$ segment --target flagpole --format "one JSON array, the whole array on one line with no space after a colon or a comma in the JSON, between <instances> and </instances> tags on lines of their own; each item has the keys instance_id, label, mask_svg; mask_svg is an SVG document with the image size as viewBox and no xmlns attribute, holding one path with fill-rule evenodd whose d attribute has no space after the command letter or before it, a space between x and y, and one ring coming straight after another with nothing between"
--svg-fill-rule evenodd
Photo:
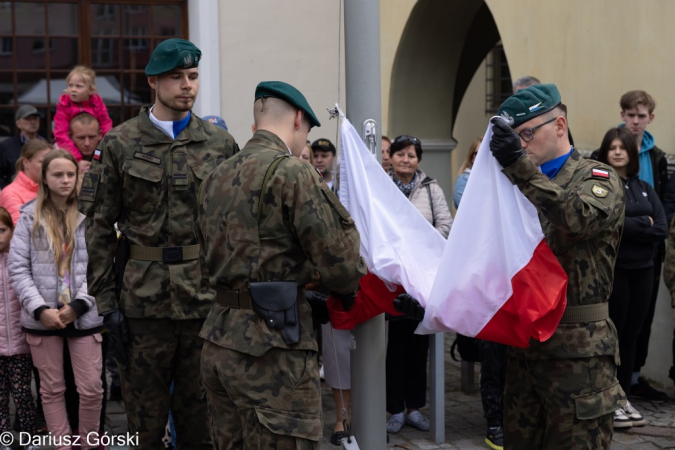
<instances>
[{"instance_id":1,"label":"flagpole","mask_svg":"<svg viewBox=\"0 0 675 450\"><path fill-rule=\"evenodd\" d=\"M362 137L375 153L379 161L381 145L381 81L380 58L380 19L379 0L344 0L346 100L347 117L357 130L368 128L369 140ZM368 321L356 326L352 333L353 338L351 356L352 420L353 431L361 449L378 450L386 450L386 423L385 358L386 357L384 315L382 314Z\"/></svg>"}]
</instances>

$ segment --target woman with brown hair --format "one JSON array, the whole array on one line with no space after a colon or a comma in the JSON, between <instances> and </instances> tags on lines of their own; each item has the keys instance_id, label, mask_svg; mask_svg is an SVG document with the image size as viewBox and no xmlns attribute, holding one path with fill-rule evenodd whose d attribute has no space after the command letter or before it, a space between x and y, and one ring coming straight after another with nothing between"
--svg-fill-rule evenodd
<instances>
[{"instance_id":1,"label":"woman with brown hair","mask_svg":"<svg viewBox=\"0 0 675 450\"><path fill-rule=\"evenodd\" d=\"M16 175L13 181L0 192L0 206L4 207L10 214L14 223L17 224L20 214L19 210L22 205L35 198L38 192L38 181L40 174L42 163L45 157L54 147L45 141L37 139L32 139L23 146L21 151L21 155L16 164Z\"/></svg>"},{"instance_id":2,"label":"woman with brown hair","mask_svg":"<svg viewBox=\"0 0 675 450\"><path fill-rule=\"evenodd\" d=\"M618 337L621 363L617 370L617 377L621 386L626 393L630 391L637 341L650 304L654 275L654 260L657 250L657 244L667 238L668 226L663 207L654 189L647 183L639 179L640 166L638 149L634 136L626 127L610 129L603 139L598 156L598 160L612 167L620 177L625 187L625 218L623 231L614 269L614 279L612 292L609 301L609 315L616 327ZM614 428L628 428L632 426L642 426L646 423L643 417L628 401L626 405L614 412ZM603 193L600 187L593 186L593 195L602 197Z\"/></svg>"},{"instance_id":3,"label":"woman with brown hair","mask_svg":"<svg viewBox=\"0 0 675 450\"><path fill-rule=\"evenodd\" d=\"M429 431L429 420L419 411L426 403L427 367L429 336L413 334L420 321L403 319L390 321L386 361L386 408L391 415L387 422L387 432L398 433L405 423L423 431ZM394 139L390 148L390 157L392 168L389 172L393 182L427 220L444 238L448 237L452 224L452 217L442 191L435 180L427 176L419 167L422 157L422 148L420 140L414 137L402 135Z\"/></svg>"}]
</instances>

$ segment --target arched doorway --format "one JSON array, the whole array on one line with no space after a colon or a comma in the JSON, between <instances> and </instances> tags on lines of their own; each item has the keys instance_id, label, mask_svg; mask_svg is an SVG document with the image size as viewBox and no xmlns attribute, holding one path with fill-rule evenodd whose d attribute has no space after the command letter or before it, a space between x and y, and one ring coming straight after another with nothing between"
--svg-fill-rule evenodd
<instances>
[{"instance_id":1,"label":"arched doorway","mask_svg":"<svg viewBox=\"0 0 675 450\"><path fill-rule=\"evenodd\" d=\"M389 95L388 128L391 135L412 134L422 139L425 144L425 160L423 165L430 176L437 179L448 197L451 191L450 152L454 147L453 130L463 98L476 72L500 39L496 23L484 0L459 0L440 2L433 0L419 0L412 9L399 43L392 70Z\"/></svg>"},{"instance_id":2,"label":"arched doorway","mask_svg":"<svg viewBox=\"0 0 675 450\"><path fill-rule=\"evenodd\" d=\"M395 132L412 129L419 135L429 138L447 138L465 92L476 70L500 39L498 29L485 1L465 0L442 2L431 0L420 0L412 10L399 44L392 72L389 108L389 128Z\"/></svg>"}]
</instances>

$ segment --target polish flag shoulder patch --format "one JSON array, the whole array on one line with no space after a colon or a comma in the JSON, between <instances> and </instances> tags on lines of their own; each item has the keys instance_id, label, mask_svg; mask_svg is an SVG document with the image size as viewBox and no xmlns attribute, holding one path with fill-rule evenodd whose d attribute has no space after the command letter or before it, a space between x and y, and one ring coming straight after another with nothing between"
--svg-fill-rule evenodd
<instances>
[{"instance_id":1,"label":"polish flag shoulder patch","mask_svg":"<svg viewBox=\"0 0 675 450\"><path fill-rule=\"evenodd\" d=\"M93 156L93 159L97 161L100 161L101 155L101 151L100 149L96 149Z\"/></svg>"},{"instance_id":2,"label":"polish flag shoulder patch","mask_svg":"<svg viewBox=\"0 0 675 450\"><path fill-rule=\"evenodd\" d=\"M597 178L608 179L610 178L609 172L607 170L597 169L592 169L592 176Z\"/></svg>"}]
</instances>

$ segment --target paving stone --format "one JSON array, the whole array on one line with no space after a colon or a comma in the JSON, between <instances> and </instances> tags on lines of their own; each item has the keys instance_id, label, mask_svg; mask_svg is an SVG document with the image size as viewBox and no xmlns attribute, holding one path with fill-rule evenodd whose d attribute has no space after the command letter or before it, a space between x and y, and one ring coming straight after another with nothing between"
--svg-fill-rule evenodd
<instances>
[{"instance_id":1,"label":"paving stone","mask_svg":"<svg viewBox=\"0 0 675 450\"><path fill-rule=\"evenodd\" d=\"M446 345L445 388L446 386L445 405L445 442L439 444L432 441L430 432L422 432L406 425L399 434L390 435L389 449L410 450L433 450L440 449L483 450L488 448L484 441L486 423L483 416L479 390L469 395L460 391L460 364L449 358L449 348L453 339L449 337L445 339ZM648 426L621 431L615 431L611 450L626 450L675 449L675 400L658 405L638 399L631 399L632 403L643 415L648 422ZM323 382L322 387L322 399L324 410L324 437L321 448L328 450L341 448L330 444L329 439L332 433L335 420L335 407L332 397L331 389ZM128 429L123 402L108 402L106 428L110 434L125 434ZM476 364L474 381L477 389L479 368ZM126 447L113 447L109 450L126 450ZM428 416L428 408L423 408L422 412ZM51 450L50 446L42 450Z\"/></svg>"}]
</instances>

